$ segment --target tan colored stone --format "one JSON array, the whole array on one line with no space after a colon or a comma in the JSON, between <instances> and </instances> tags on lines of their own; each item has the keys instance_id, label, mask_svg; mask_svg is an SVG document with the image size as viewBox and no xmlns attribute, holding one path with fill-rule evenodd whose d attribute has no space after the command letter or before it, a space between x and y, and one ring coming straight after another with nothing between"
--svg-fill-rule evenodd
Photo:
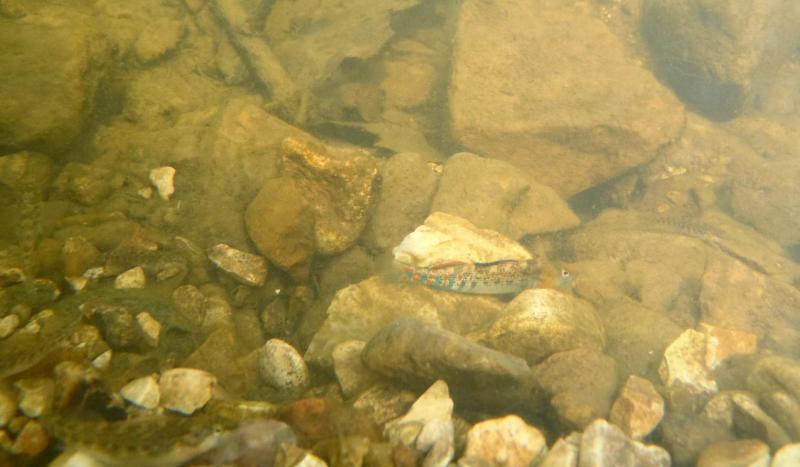
<instances>
[{"instance_id":1,"label":"tan colored stone","mask_svg":"<svg viewBox=\"0 0 800 467\"><path fill-rule=\"evenodd\" d=\"M697 467L768 467L770 458L769 451L769 447L761 441L750 439L743 440L721 441L713 444L705 448L697 460Z\"/></svg>"},{"instance_id":2,"label":"tan colored stone","mask_svg":"<svg viewBox=\"0 0 800 467\"><path fill-rule=\"evenodd\" d=\"M378 172L376 161L365 153L346 153L339 151L326 151L316 148L297 139L288 138L282 143L283 175L293 178L297 184L302 195L309 205L314 215L314 231L317 251L323 254L339 253L354 243L366 225L371 205L373 201Z\"/></svg>"},{"instance_id":3,"label":"tan colored stone","mask_svg":"<svg viewBox=\"0 0 800 467\"><path fill-rule=\"evenodd\" d=\"M718 392L718 385L705 365L706 345L706 336L702 333L689 329L681 334L676 340L671 343L664 353L663 359L659 369L659 374L663 382L667 387L685 391L693 397L711 395Z\"/></svg>"},{"instance_id":4,"label":"tan colored stone","mask_svg":"<svg viewBox=\"0 0 800 467\"><path fill-rule=\"evenodd\" d=\"M532 9L528 3L515 0L492 1L469 0L461 6L455 42L450 97L451 124L455 138L470 151L511 162L529 176L552 187L562 195L570 195L603 182L654 157L658 148L679 136L685 116L679 100L627 51L625 45L600 18L564 2L547 2Z\"/></svg>"},{"instance_id":5,"label":"tan colored stone","mask_svg":"<svg viewBox=\"0 0 800 467\"><path fill-rule=\"evenodd\" d=\"M536 460L547 451L545 436L536 428L527 424L519 417L515 415L510 415L505 417L483 421L474 425L467 434L467 442L464 457L478 458L490 464L496 463L501 465L514 466L533 465Z\"/></svg>"},{"instance_id":6,"label":"tan colored stone","mask_svg":"<svg viewBox=\"0 0 800 467\"><path fill-rule=\"evenodd\" d=\"M641 440L651 432L660 422L664 414L664 404L663 400L650 381L632 374L625 384L618 398L613 404L609 418L610 422L620 427L631 439Z\"/></svg>"},{"instance_id":7,"label":"tan colored stone","mask_svg":"<svg viewBox=\"0 0 800 467\"><path fill-rule=\"evenodd\" d=\"M733 355L740 354L751 354L756 352L758 344L757 336L751 333L715 326L708 323L700 323L699 327L699 331L706 334L706 352L705 363L706 367L712 370L716 369L724 360Z\"/></svg>"}]
</instances>

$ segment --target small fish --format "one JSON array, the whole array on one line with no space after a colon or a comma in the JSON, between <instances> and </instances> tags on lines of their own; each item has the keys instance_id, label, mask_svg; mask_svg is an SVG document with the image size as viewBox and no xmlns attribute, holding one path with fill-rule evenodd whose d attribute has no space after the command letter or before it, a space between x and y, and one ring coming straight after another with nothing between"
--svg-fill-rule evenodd
<instances>
[{"instance_id":1,"label":"small fish","mask_svg":"<svg viewBox=\"0 0 800 467\"><path fill-rule=\"evenodd\" d=\"M515 294L532 287L546 288L570 286L573 276L565 269L558 270L549 263L536 260L500 260L486 263L475 262L449 261L425 267L415 266L396 262L394 266L400 276L395 278L401 282L421 284L435 289L470 294Z\"/></svg>"}]
</instances>

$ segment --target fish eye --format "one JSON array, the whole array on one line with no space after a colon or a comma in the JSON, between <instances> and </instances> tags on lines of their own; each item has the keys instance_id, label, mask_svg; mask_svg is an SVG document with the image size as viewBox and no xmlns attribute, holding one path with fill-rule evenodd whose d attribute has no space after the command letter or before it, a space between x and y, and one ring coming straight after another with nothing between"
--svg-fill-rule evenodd
<instances>
[{"instance_id":1,"label":"fish eye","mask_svg":"<svg viewBox=\"0 0 800 467\"><path fill-rule=\"evenodd\" d=\"M569 277L570 275L569 271L562 269L561 274L562 277Z\"/></svg>"}]
</instances>

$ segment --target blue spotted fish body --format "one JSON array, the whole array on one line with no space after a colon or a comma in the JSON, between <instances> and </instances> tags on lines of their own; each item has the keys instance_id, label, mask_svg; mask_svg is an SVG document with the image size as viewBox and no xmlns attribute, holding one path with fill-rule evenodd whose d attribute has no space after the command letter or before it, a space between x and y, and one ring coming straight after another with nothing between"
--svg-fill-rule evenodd
<instances>
[{"instance_id":1,"label":"blue spotted fish body","mask_svg":"<svg viewBox=\"0 0 800 467\"><path fill-rule=\"evenodd\" d=\"M423 267L401 264L400 282L421 284L435 289L470 294L515 294L532 287L544 287L553 286L548 279L549 268L536 260L502 260L491 262L469 262L451 261Z\"/></svg>"}]
</instances>

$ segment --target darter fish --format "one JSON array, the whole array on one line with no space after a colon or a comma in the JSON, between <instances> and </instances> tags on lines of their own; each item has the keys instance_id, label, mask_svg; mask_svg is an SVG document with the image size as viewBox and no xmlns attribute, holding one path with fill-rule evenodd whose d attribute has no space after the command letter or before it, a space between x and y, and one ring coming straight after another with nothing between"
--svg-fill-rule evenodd
<instances>
[{"instance_id":1,"label":"darter fish","mask_svg":"<svg viewBox=\"0 0 800 467\"><path fill-rule=\"evenodd\" d=\"M447 261L429 266L415 266L394 261L389 278L402 282L421 284L435 289L470 294L516 294L528 288L549 288L569 286L574 278L568 270L554 267L550 262L533 259L529 260L503 260L488 262Z\"/></svg>"}]
</instances>

